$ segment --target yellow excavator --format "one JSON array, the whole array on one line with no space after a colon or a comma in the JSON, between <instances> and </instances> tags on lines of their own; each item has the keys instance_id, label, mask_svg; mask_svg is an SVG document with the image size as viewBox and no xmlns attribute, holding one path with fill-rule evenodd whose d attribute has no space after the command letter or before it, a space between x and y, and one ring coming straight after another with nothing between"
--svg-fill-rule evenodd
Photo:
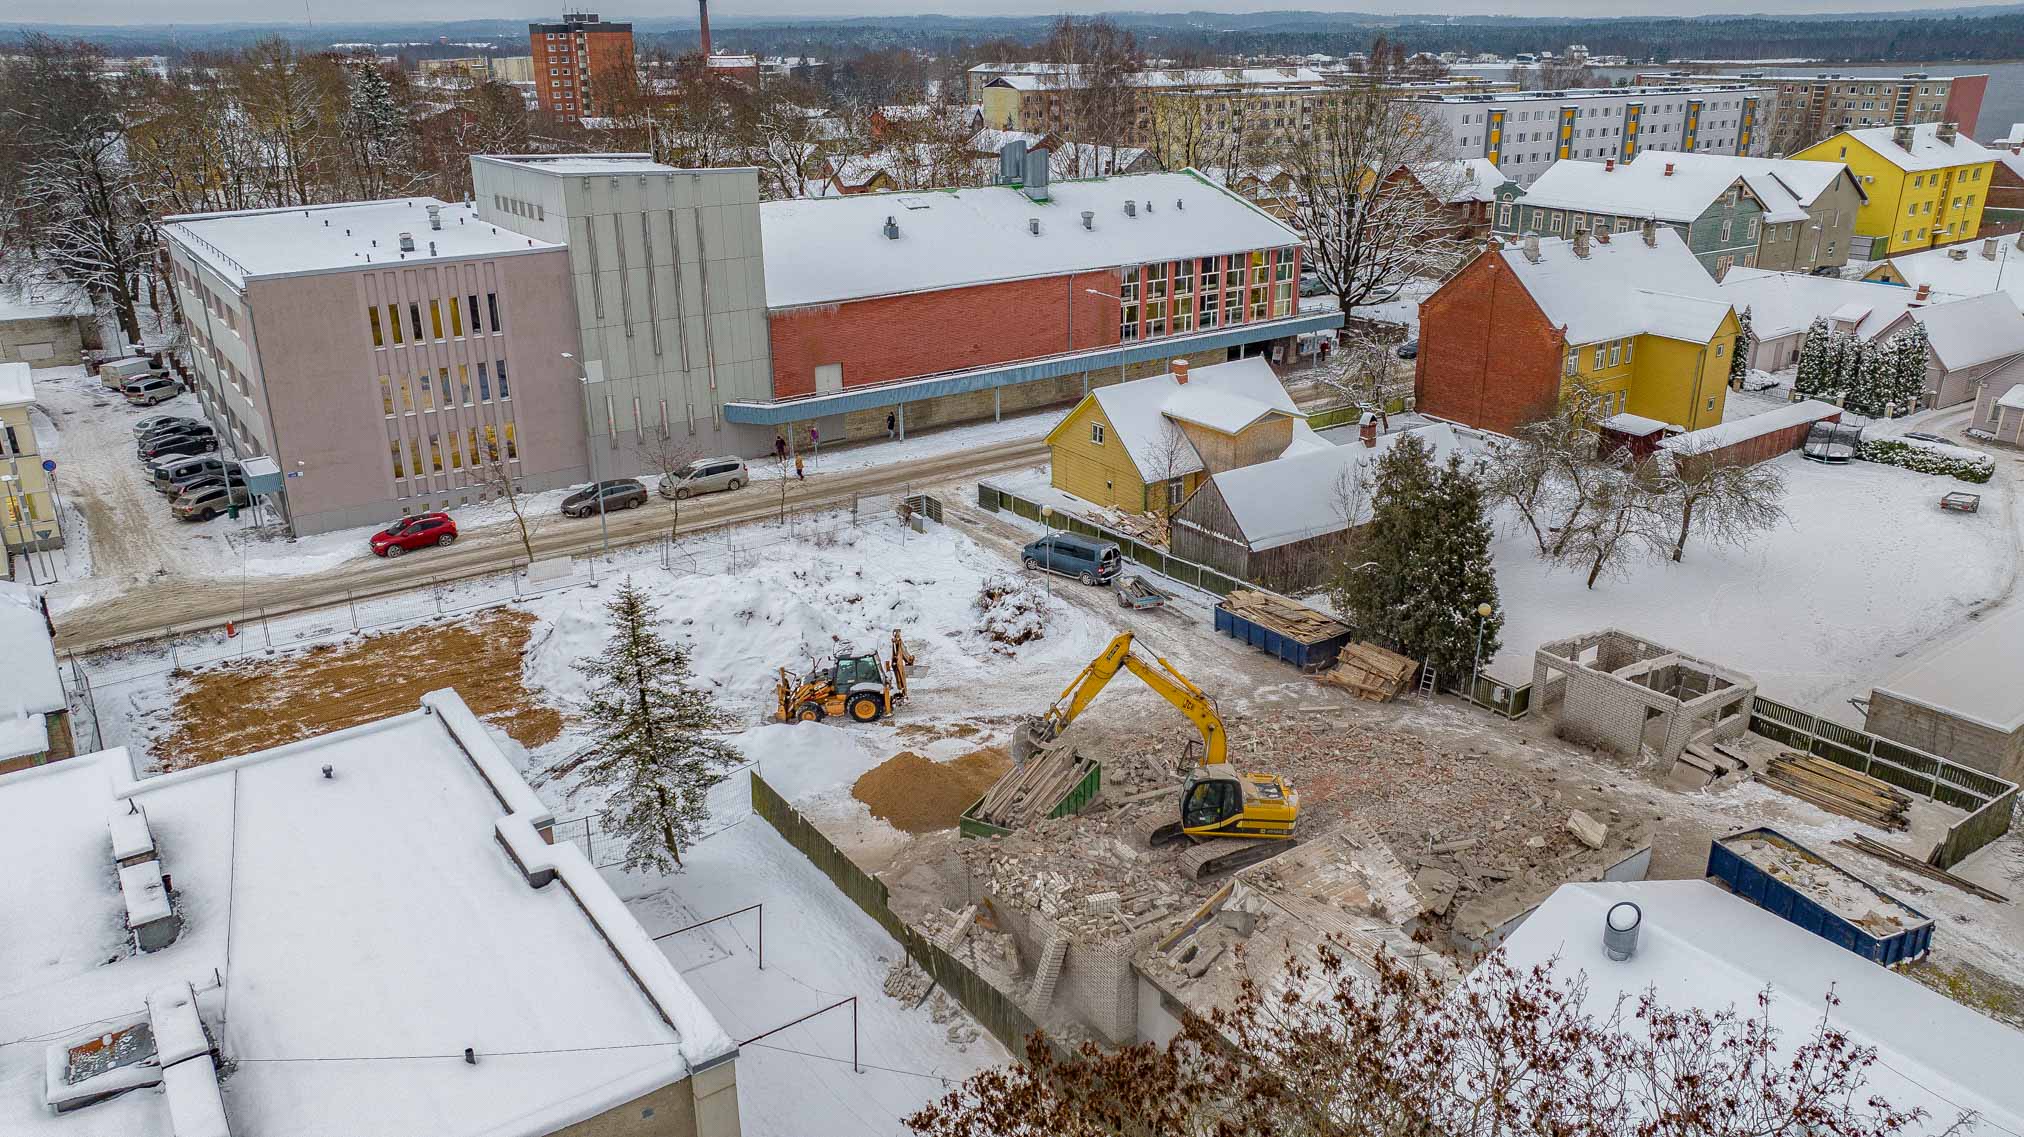
<instances>
[{"instance_id":1,"label":"yellow excavator","mask_svg":"<svg viewBox=\"0 0 2024 1137\"><path fill-rule=\"evenodd\" d=\"M1149 662L1135 650L1132 632L1122 632L1068 686L1043 716L1029 722L1014 736L1014 760L1022 764L1037 753L1059 746L1061 736L1121 669L1130 671L1190 719L1202 736L1198 765L1189 773L1179 799L1176 819L1163 821L1143 834L1150 848L1185 839L1196 844L1183 858L1184 870L1200 879L1266 859L1291 847L1299 808L1298 794L1286 780L1275 774L1238 772L1227 761L1227 731L1209 696L1160 656Z\"/></svg>"},{"instance_id":2,"label":"yellow excavator","mask_svg":"<svg viewBox=\"0 0 2024 1137\"><path fill-rule=\"evenodd\" d=\"M853 650L840 651L826 666L818 667L798 682L791 679L785 666L778 670L776 721L816 722L838 714L860 723L875 722L907 698L907 669L915 663L896 628L892 633L890 663L882 662L877 652L859 653Z\"/></svg>"}]
</instances>

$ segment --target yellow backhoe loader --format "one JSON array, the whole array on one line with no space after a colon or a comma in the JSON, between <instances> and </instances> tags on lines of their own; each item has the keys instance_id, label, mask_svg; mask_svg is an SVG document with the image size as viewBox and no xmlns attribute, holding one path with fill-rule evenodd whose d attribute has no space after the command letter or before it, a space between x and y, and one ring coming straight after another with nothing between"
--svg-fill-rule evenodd
<instances>
[{"instance_id":1,"label":"yellow backhoe loader","mask_svg":"<svg viewBox=\"0 0 2024 1137\"><path fill-rule=\"evenodd\" d=\"M791 680L785 666L778 670L776 720L811 722L842 714L859 723L875 722L907 697L907 669L916 661L905 648L898 630L893 631L889 661L882 661L876 651L861 654L851 650L840 652L825 666L819 667L799 682Z\"/></svg>"},{"instance_id":2,"label":"yellow backhoe loader","mask_svg":"<svg viewBox=\"0 0 2024 1137\"><path fill-rule=\"evenodd\" d=\"M1132 632L1119 634L1068 686L1043 716L1030 722L1014 737L1014 758L1021 763L1041 751L1060 745L1060 737L1121 669L1130 671L1190 719L1201 735L1201 753L1180 794L1175 817L1143 833L1147 844L1154 847L1183 839L1197 843L1183 858L1184 868L1199 879L1263 860L1292 847L1299 806L1297 791L1278 774L1237 772L1227 761L1227 733L1210 697L1160 656L1148 662L1135 651ZM1214 839L1242 839L1242 845Z\"/></svg>"}]
</instances>

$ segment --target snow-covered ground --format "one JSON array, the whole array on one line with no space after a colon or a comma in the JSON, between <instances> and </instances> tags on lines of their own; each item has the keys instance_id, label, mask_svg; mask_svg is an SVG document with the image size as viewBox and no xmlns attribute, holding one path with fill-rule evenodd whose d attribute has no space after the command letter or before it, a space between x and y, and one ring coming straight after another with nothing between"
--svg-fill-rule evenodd
<instances>
[{"instance_id":1,"label":"snow-covered ground","mask_svg":"<svg viewBox=\"0 0 2024 1137\"><path fill-rule=\"evenodd\" d=\"M1357 317L1404 325L1408 330L1407 339L1418 338L1420 328L1419 315L1419 304L1439 287L1440 282L1416 278L1406 283L1398 297L1385 303L1356 306L1352 314Z\"/></svg>"},{"instance_id":2,"label":"snow-covered ground","mask_svg":"<svg viewBox=\"0 0 2024 1137\"><path fill-rule=\"evenodd\" d=\"M1973 610L2008 590L2018 549L2001 507L1970 514L1940 511L1937 498L1960 483L1869 463L1828 466L1807 461L1794 452L1774 460L1787 484L1786 522L1736 550L1690 542L1684 563L1638 562L1625 575L1584 589L1585 572L1553 567L1538 557L1530 531L1508 512L1501 518L1495 552L1499 591L1506 614L1502 649L1485 670L1509 683L1529 682L1533 652L1543 642L1612 625L1752 674L1765 696L1848 721L1847 697L1862 696L1896 669L1899 658L1924 642L1948 634Z\"/></svg>"},{"instance_id":3,"label":"snow-covered ground","mask_svg":"<svg viewBox=\"0 0 2024 1137\"><path fill-rule=\"evenodd\" d=\"M973 423L911 434L907 438L839 446L811 447L805 433L796 436L795 445L800 448L807 473L847 471L957 453L984 446L1036 440L1044 437L1065 415L1064 407L1053 408L1006 417L1002 421ZM755 481L793 475L792 458L784 465L768 457L747 460Z\"/></svg>"}]
</instances>

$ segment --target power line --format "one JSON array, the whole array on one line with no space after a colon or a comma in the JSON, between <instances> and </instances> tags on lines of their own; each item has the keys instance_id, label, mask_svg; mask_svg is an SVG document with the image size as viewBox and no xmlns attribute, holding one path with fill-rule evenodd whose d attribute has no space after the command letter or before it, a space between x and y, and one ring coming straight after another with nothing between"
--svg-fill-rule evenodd
<instances>
[{"instance_id":1,"label":"power line","mask_svg":"<svg viewBox=\"0 0 2024 1137\"><path fill-rule=\"evenodd\" d=\"M946 1087L952 1084L953 1079L945 1075L879 1065L867 1062L860 1062L863 1068L936 1080ZM849 1064L849 1060L767 1043L751 1043L747 1046L758 1049L765 1049L843 1064Z\"/></svg>"},{"instance_id":2,"label":"power line","mask_svg":"<svg viewBox=\"0 0 2024 1137\"><path fill-rule=\"evenodd\" d=\"M238 1063L300 1063L465 1060L466 1054L460 1051L455 1053L431 1054L341 1056L274 1056L256 1057L234 1056L231 1060ZM480 1058L529 1056L626 1050L681 1046L676 1039L654 1042L496 1051L473 1051L473 1057Z\"/></svg>"}]
</instances>

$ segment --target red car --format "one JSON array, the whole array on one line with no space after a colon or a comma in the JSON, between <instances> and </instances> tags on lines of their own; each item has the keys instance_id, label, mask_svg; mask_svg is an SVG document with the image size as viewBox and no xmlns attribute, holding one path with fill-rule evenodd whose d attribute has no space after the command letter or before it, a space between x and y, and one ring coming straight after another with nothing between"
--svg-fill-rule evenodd
<instances>
[{"instance_id":1,"label":"red car","mask_svg":"<svg viewBox=\"0 0 2024 1137\"><path fill-rule=\"evenodd\" d=\"M397 557L409 550L435 545L447 546L453 543L459 534L456 525L447 513L432 512L401 519L383 530L372 535L369 545L375 554L384 557Z\"/></svg>"}]
</instances>

